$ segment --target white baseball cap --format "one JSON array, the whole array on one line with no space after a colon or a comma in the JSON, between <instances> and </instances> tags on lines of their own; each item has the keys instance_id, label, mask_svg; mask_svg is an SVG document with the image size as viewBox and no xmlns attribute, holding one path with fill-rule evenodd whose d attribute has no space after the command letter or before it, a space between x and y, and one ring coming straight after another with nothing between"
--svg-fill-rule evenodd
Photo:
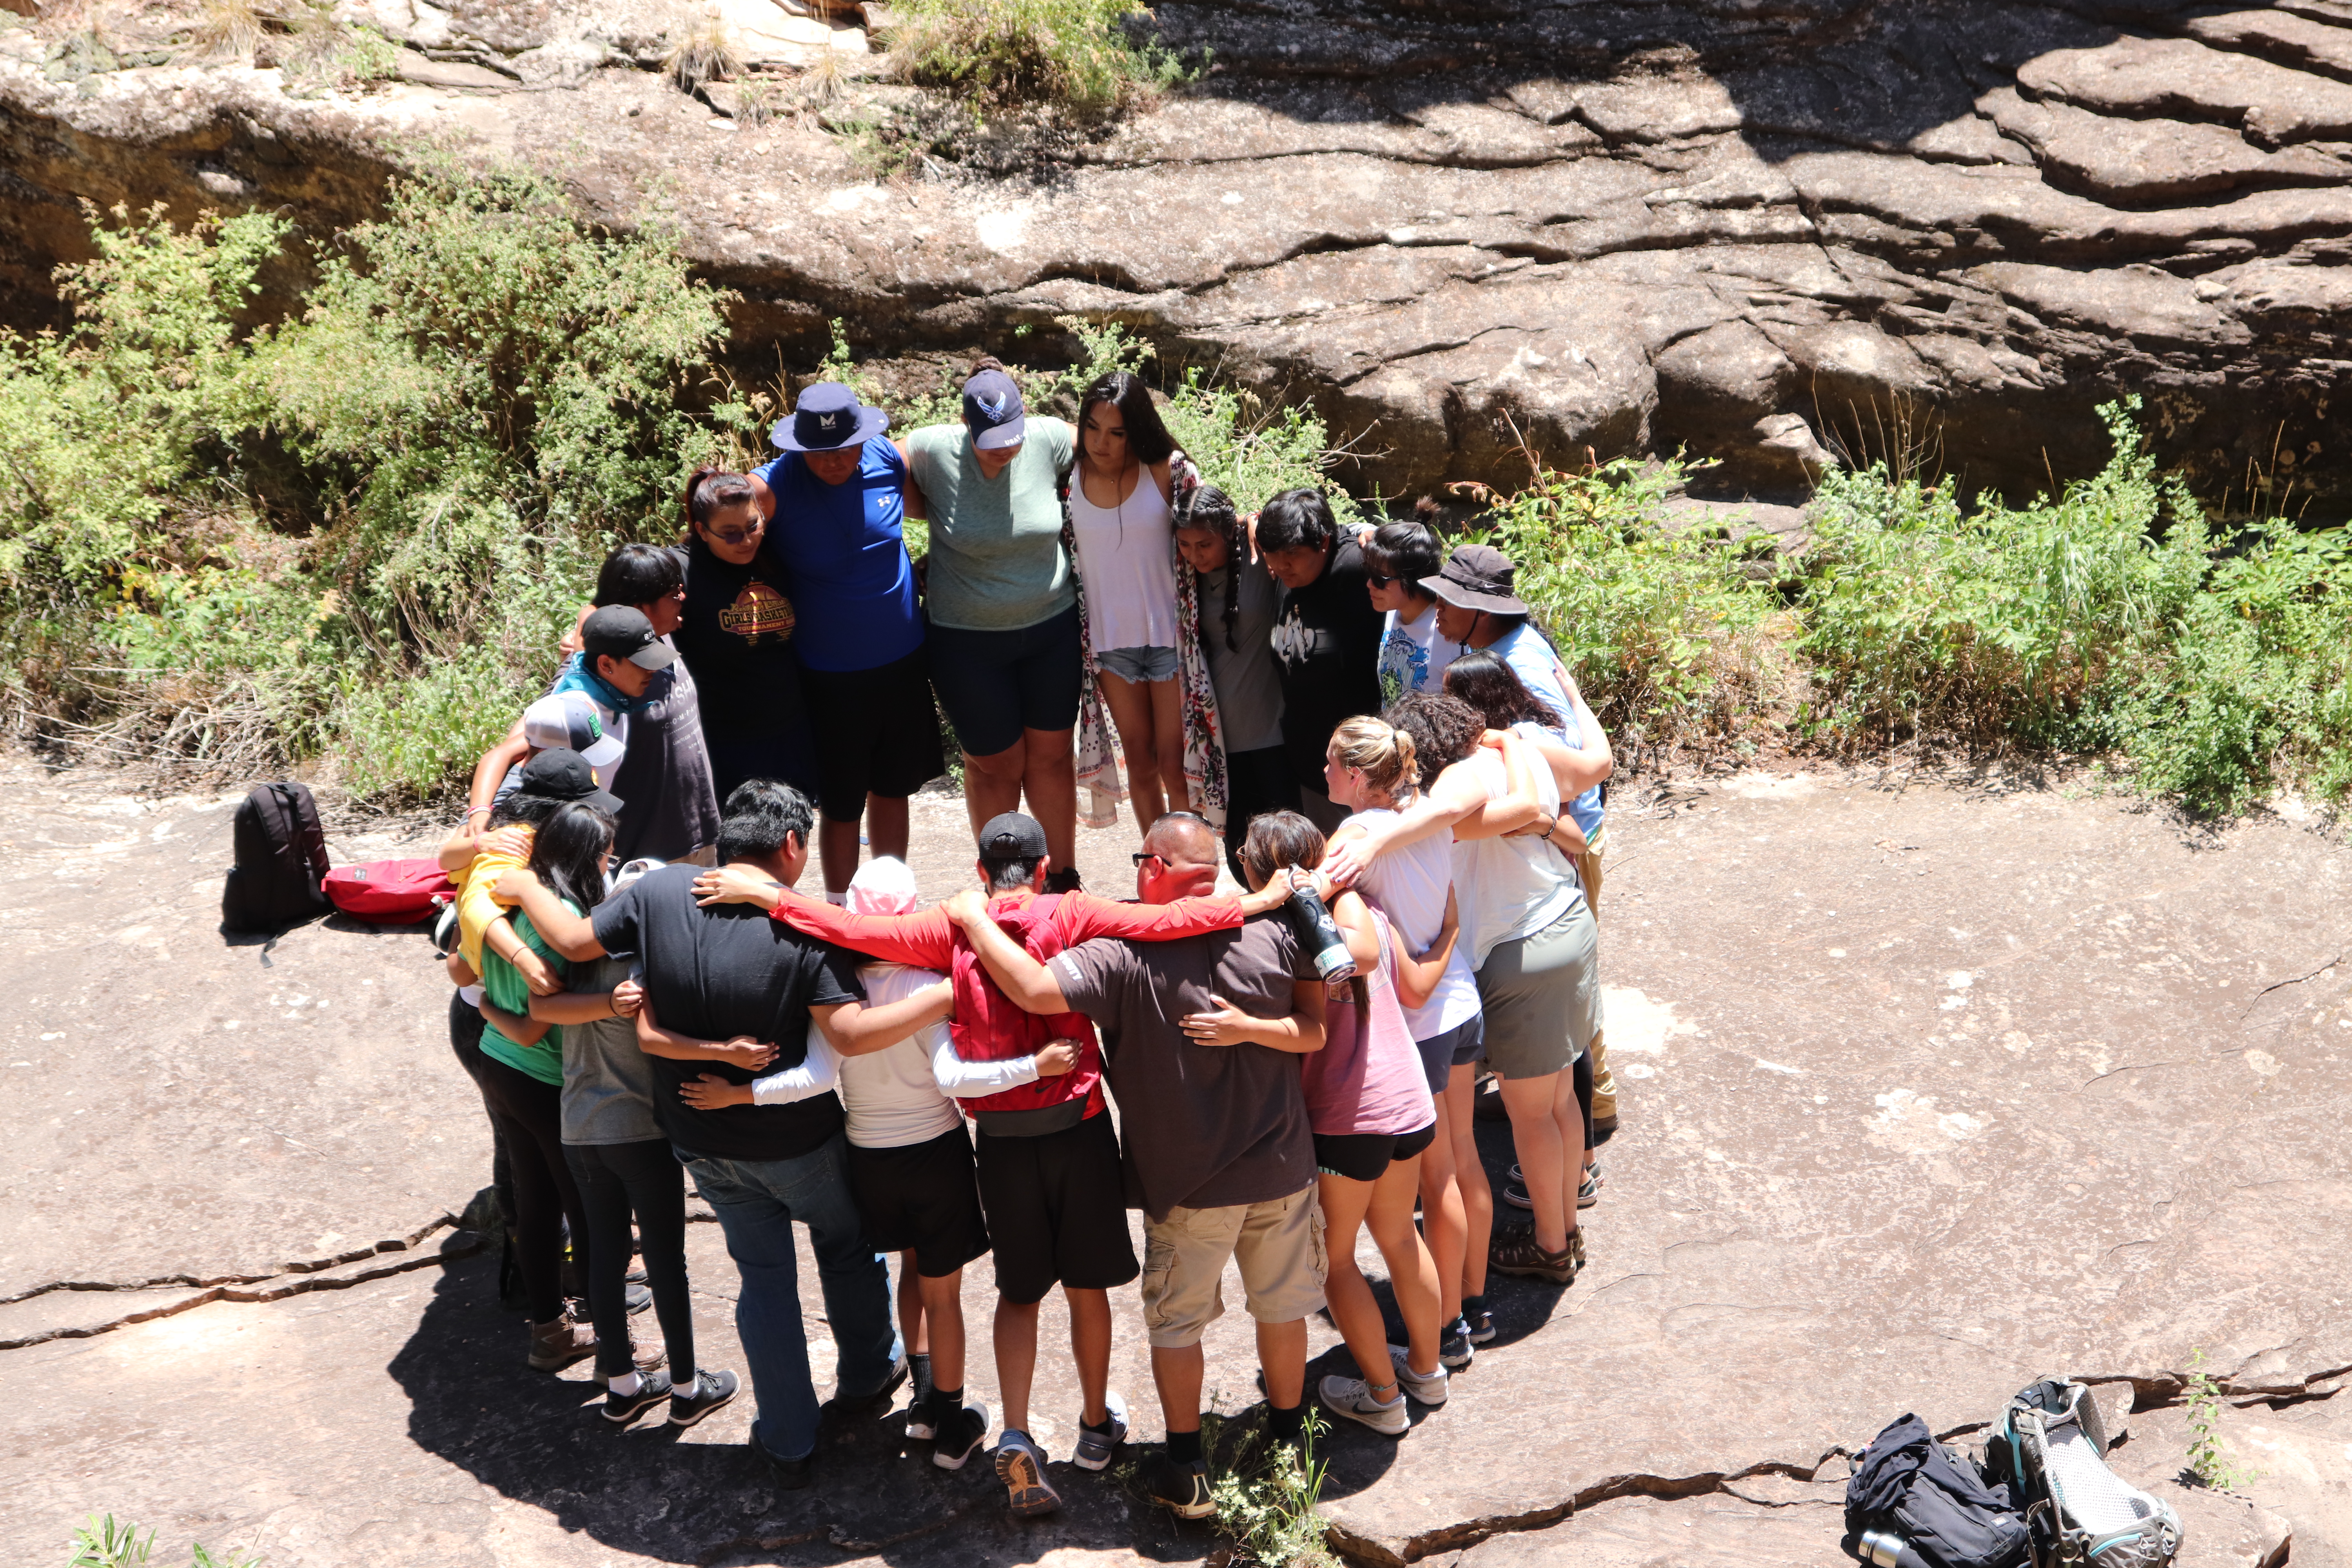
<instances>
[{"instance_id":1,"label":"white baseball cap","mask_svg":"<svg viewBox=\"0 0 2352 1568\"><path fill-rule=\"evenodd\" d=\"M919 891L911 868L897 858L882 857L868 861L853 878L846 893L846 907L854 913L865 915L895 915L911 911L919 900Z\"/></svg>"},{"instance_id":2,"label":"white baseball cap","mask_svg":"<svg viewBox=\"0 0 2352 1568\"><path fill-rule=\"evenodd\" d=\"M593 769L606 767L625 755L625 744L607 732L595 702L584 693L573 691L551 695L536 700L526 709L523 718L525 740L539 750L567 749L578 752Z\"/></svg>"}]
</instances>

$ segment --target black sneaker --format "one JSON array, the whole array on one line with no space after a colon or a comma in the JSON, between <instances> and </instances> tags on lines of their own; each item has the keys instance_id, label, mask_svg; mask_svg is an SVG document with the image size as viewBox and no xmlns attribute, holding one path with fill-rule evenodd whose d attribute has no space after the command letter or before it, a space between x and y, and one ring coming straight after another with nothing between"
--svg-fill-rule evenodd
<instances>
[{"instance_id":1,"label":"black sneaker","mask_svg":"<svg viewBox=\"0 0 2352 1568\"><path fill-rule=\"evenodd\" d=\"M982 1445L989 1425L989 1412L983 1405L971 1404L935 1417L932 1462L936 1467L951 1471L961 1469L973 1452Z\"/></svg>"},{"instance_id":2,"label":"black sneaker","mask_svg":"<svg viewBox=\"0 0 2352 1568\"><path fill-rule=\"evenodd\" d=\"M1460 1321L1464 1327L1464 1337L1470 1345L1479 1345L1493 1342L1497 1333L1491 1310L1482 1308L1474 1310L1465 1309Z\"/></svg>"},{"instance_id":3,"label":"black sneaker","mask_svg":"<svg viewBox=\"0 0 2352 1568\"><path fill-rule=\"evenodd\" d=\"M1203 1463L1198 1460L1180 1465L1162 1449L1150 1455L1141 1467L1140 1478L1149 1500L1187 1520L1210 1517L1215 1510Z\"/></svg>"},{"instance_id":4,"label":"black sneaker","mask_svg":"<svg viewBox=\"0 0 2352 1568\"><path fill-rule=\"evenodd\" d=\"M618 1426L625 1426L656 1404L670 1397L673 1392L673 1384L665 1373L642 1373L637 1393L625 1395L607 1390L603 1412L604 1419Z\"/></svg>"},{"instance_id":5,"label":"black sneaker","mask_svg":"<svg viewBox=\"0 0 2352 1568\"><path fill-rule=\"evenodd\" d=\"M690 1427L733 1399L740 1391L740 1379L731 1371L698 1369L692 1387L674 1391L668 1419L670 1425L680 1427Z\"/></svg>"},{"instance_id":6,"label":"black sneaker","mask_svg":"<svg viewBox=\"0 0 2352 1568\"><path fill-rule=\"evenodd\" d=\"M912 1373L908 1358L903 1352L897 1359L884 1384L870 1393L854 1395L836 1392L835 1403L846 1405L889 1405L898 1390L906 1384Z\"/></svg>"},{"instance_id":7,"label":"black sneaker","mask_svg":"<svg viewBox=\"0 0 2352 1568\"><path fill-rule=\"evenodd\" d=\"M637 1315L650 1309L653 1304L653 1297L648 1286L631 1282L625 1287L625 1301L626 1312L630 1315Z\"/></svg>"},{"instance_id":8,"label":"black sneaker","mask_svg":"<svg viewBox=\"0 0 2352 1568\"><path fill-rule=\"evenodd\" d=\"M814 1451L796 1458L783 1458L766 1449L754 1433L746 1439L756 1457L765 1465L777 1487L785 1490L801 1489L809 1486L814 1479Z\"/></svg>"}]
</instances>

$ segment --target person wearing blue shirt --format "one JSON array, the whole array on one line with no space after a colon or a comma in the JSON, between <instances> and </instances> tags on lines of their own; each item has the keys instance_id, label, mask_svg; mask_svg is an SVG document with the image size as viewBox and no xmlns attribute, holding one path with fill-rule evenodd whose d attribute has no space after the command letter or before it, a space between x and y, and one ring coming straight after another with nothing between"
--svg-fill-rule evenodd
<instances>
[{"instance_id":1,"label":"person wearing blue shirt","mask_svg":"<svg viewBox=\"0 0 2352 1568\"><path fill-rule=\"evenodd\" d=\"M887 414L865 405L846 385L826 381L803 389L792 416L771 432L782 454L753 474L757 503L769 522L764 547L790 574L798 617L794 637L817 757L821 863L829 898L839 903L858 867L861 831L874 857L906 858L909 835L908 796L945 771L915 574L901 529L911 499L905 449L887 437ZM919 491L911 515L923 516Z\"/></svg>"}]
</instances>

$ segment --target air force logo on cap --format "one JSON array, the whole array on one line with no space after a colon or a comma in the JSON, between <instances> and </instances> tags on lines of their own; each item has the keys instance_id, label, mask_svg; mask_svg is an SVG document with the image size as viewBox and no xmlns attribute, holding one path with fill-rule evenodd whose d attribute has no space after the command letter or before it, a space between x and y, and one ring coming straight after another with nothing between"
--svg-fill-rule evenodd
<instances>
[{"instance_id":1,"label":"air force logo on cap","mask_svg":"<svg viewBox=\"0 0 2352 1568\"><path fill-rule=\"evenodd\" d=\"M787 452L829 451L859 446L887 430L889 417L883 411L863 405L853 390L840 383L815 383L801 391L792 420L778 422L770 434L777 447Z\"/></svg>"},{"instance_id":2,"label":"air force logo on cap","mask_svg":"<svg viewBox=\"0 0 2352 1568\"><path fill-rule=\"evenodd\" d=\"M1005 373L993 369L981 371L964 384L963 418L976 449L993 450L1019 445L1026 436L1024 406L1018 387Z\"/></svg>"}]
</instances>

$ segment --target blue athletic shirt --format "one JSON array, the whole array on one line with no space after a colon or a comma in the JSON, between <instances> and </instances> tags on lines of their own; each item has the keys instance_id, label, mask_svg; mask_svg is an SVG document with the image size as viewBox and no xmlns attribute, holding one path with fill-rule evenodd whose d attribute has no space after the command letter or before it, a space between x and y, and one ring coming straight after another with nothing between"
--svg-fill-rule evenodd
<instances>
[{"instance_id":1,"label":"blue athletic shirt","mask_svg":"<svg viewBox=\"0 0 2352 1568\"><path fill-rule=\"evenodd\" d=\"M810 472L799 454L784 453L758 470L777 498L777 514L766 531L765 545L792 573L798 622L794 640L803 665L820 671L856 671L887 665L915 652L925 640L913 574L902 534L905 462L886 435L865 443L857 474L839 486L828 486Z\"/></svg>"},{"instance_id":2,"label":"blue athletic shirt","mask_svg":"<svg viewBox=\"0 0 2352 1568\"><path fill-rule=\"evenodd\" d=\"M1555 651L1530 621L1526 622L1485 649L1508 666L1531 693L1562 716L1563 723L1556 731L1565 744L1580 745L1580 727L1567 699L1561 679L1561 664ZM1600 785L1593 786L1568 805L1569 813L1589 837L1602 825L1604 814Z\"/></svg>"}]
</instances>

